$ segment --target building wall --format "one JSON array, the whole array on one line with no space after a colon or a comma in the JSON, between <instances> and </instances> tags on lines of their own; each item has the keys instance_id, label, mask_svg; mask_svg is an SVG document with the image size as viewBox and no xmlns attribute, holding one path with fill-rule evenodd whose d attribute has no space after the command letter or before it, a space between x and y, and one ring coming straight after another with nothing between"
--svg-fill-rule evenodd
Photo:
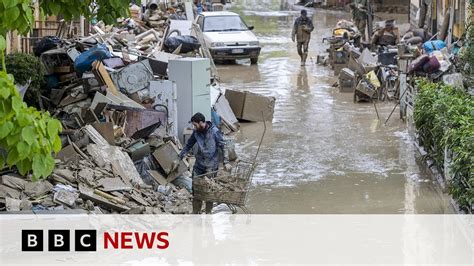
<instances>
[{"instance_id":1,"label":"building wall","mask_svg":"<svg viewBox=\"0 0 474 266\"><path fill-rule=\"evenodd\" d=\"M461 37L465 30L465 22L467 18L467 6L470 0L435 0L431 1L421 0L410 0L410 22L411 26L416 27L418 26L418 20L416 19L418 11L421 6L422 1L431 2L431 6L428 8L432 11L436 11L432 14L435 15L431 17L425 22L429 23L428 29L431 29L431 23L432 19L436 19L436 23L437 30L430 33L434 34L438 32L436 31L441 29L444 20L450 7L451 1L455 1L454 15L453 36L457 38Z\"/></svg>"},{"instance_id":2,"label":"building wall","mask_svg":"<svg viewBox=\"0 0 474 266\"><path fill-rule=\"evenodd\" d=\"M420 7L420 4L421 0L411 0L410 3L410 9L409 16L410 26L414 28L418 28L418 22L416 17Z\"/></svg>"}]
</instances>

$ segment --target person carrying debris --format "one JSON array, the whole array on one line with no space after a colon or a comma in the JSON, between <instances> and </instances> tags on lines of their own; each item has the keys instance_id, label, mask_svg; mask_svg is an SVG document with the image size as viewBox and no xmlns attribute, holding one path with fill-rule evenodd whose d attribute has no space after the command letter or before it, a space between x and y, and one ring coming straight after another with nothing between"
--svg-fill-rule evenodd
<instances>
[{"instance_id":1,"label":"person carrying debris","mask_svg":"<svg viewBox=\"0 0 474 266\"><path fill-rule=\"evenodd\" d=\"M306 9L301 11L301 16L295 20L292 32L292 41L295 42L295 36L296 38L297 46L297 50L299 55L301 59L301 66L304 66L307 59L309 42L311 38L311 32L313 31L314 27L311 19L307 17L307 13Z\"/></svg>"},{"instance_id":2,"label":"person carrying debris","mask_svg":"<svg viewBox=\"0 0 474 266\"><path fill-rule=\"evenodd\" d=\"M377 46L392 46L397 45L400 41L400 37L399 33L398 28L394 27L394 20L388 20L386 21L385 22L385 27L376 31L372 37L371 43L373 48L373 49Z\"/></svg>"},{"instance_id":3,"label":"person carrying debris","mask_svg":"<svg viewBox=\"0 0 474 266\"><path fill-rule=\"evenodd\" d=\"M354 0L354 2L350 4L353 20L356 26L361 34L363 39L365 39L365 33L368 17L368 13L367 0Z\"/></svg>"},{"instance_id":4,"label":"person carrying debris","mask_svg":"<svg viewBox=\"0 0 474 266\"><path fill-rule=\"evenodd\" d=\"M195 113L191 119L191 123L193 124L193 132L182 151L180 152L179 157L180 161L197 143L197 152L195 156L196 160L193 169L193 177L217 171L219 164L219 152L223 154L224 167L226 171L231 171L231 165L229 164L228 153L222 132L211 122L206 120L204 115L200 113ZM197 199L193 199L193 213L196 214L200 213L202 206L202 201ZM206 202L206 213L210 214L213 206L213 202Z\"/></svg>"}]
</instances>

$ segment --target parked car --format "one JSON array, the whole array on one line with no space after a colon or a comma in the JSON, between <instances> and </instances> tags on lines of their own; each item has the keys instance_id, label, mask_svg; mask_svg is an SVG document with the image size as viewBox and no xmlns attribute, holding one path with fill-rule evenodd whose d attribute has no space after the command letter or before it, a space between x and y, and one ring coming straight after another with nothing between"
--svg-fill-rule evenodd
<instances>
[{"instance_id":1,"label":"parked car","mask_svg":"<svg viewBox=\"0 0 474 266\"><path fill-rule=\"evenodd\" d=\"M231 12L223 11L221 12L204 12L197 16L196 22L200 27L203 33L206 44L209 48L214 60L225 60L244 59L249 58L252 64L256 64L261 50L260 44L257 38L252 31L254 26L248 26L238 14Z\"/></svg>"}]
</instances>

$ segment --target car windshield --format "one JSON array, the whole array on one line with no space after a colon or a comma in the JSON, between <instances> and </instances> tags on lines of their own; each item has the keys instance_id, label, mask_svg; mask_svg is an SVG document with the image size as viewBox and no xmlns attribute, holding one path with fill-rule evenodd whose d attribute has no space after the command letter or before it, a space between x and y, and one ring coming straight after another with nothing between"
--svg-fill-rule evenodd
<instances>
[{"instance_id":1,"label":"car windshield","mask_svg":"<svg viewBox=\"0 0 474 266\"><path fill-rule=\"evenodd\" d=\"M247 26L240 17L241 16L212 16L210 17L206 17L204 21L204 25L203 30L205 32L210 32L231 31L244 31L249 30Z\"/></svg>"}]
</instances>

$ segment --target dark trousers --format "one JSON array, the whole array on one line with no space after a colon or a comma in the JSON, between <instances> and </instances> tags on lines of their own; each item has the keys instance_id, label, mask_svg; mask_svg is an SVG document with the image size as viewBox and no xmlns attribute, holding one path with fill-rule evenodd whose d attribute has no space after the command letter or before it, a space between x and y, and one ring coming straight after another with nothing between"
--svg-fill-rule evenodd
<instances>
[{"instance_id":1,"label":"dark trousers","mask_svg":"<svg viewBox=\"0 0 474 266\"><path fill-rule=\"evenodd\" d=\"M309 38L308 40L302 41L297 41L297 51L299 55L303 61L305 60L308 53L309 43Z\"/></svg>"},{"instance_id":2,"label":"dark trousers","mask_svg":"<svg viewBox=\"0 0 474 266\"><path fill-rule=\"evenodd\" d=\"M218 170L218 167L213 168L209 168L207 169L203 167L199 167L198 165L195 165L193 169L193 178L196 176L203 175L209 172L213 172ZM193 198L193 214L197 214L201 213L203 201L195 198ZM206 202L205 213L210 215L213 207L213 202ZM208 176L212 178L214 176Z\"/></svg>"}]
</instances>

